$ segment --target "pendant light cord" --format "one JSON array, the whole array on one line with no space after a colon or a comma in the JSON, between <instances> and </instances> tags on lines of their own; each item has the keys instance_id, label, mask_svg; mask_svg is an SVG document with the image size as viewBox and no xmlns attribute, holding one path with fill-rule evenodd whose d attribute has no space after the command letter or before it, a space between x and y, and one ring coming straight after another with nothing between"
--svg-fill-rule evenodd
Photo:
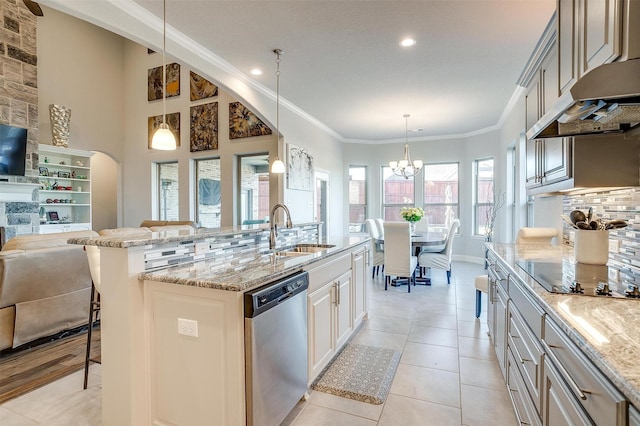
<instances>
[{"instance_id":1,"label":"pendant light cord","mask_svg":"<svg viewBox=\"0 0 640 426\"><path fill-rule=\"evenodd\" d=\"M280 62L280 56L282 53L282 49L275 49L274 52L276 55L276 62L277 66L276 75L276 123L277 141L278 144L280 139L279 136L279 128L280 130L279 121L279 109L280 105L279 98Z\"/></svg>"},{"instance_id":2,"label":"pendant light cord","mask_svg":"<svg viewBox=\"0 0 640 426\"><path fill-rule=\"evenodd\" d=\"M163 124L166 124L166 63L165 59L166 43L166 0L163 0L163 40L162 63L162 85L163 91L162 89L163 103Z\"/></svg>"}]
</instances>

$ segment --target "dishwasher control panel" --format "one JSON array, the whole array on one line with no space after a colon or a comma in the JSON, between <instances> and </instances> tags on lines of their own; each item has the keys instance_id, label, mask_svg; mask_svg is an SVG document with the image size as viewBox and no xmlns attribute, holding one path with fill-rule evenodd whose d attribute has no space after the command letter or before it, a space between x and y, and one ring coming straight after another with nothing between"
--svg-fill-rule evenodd
<instances>
[{"instance_id":1,"label":"dishwasher control panel","mask_svg":"<svg viewBox=\"0 0 640 426\"><path fill-rule=\"evenodd\" d=\"M246 292L244 297L245 307L245 318L252 318L273 307L308 288L308 272L301 272L271 283L253 290Z\"/></svg>"}]
</instances>

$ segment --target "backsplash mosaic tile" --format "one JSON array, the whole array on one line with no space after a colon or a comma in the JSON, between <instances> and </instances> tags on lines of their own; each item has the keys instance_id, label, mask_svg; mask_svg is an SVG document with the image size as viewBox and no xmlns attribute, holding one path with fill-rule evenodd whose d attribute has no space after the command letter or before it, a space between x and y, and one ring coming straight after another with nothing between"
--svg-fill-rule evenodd
<instances>
[{"instance_id":1,"label":"backsplash mosaic tile","mask_svg":"<svg viewBox=\"0 0 640 426\"><path fill-rule=\"evenodd\" d=\"M614 219L625 219L629 225L625 228L609 231L609 268L619 271L621 280L626 284L640 286L640 187L633 187L624 189L580 194L564 195L563 200L563 214L567 215L573 210L581 210L587 213L589 206L593 208L594 216L609 220ZM564 227L563 240L565 244L570 244L570 228ZM619 247L618 252L614 252L617 244Z\"/></svg>"}]
</instances>

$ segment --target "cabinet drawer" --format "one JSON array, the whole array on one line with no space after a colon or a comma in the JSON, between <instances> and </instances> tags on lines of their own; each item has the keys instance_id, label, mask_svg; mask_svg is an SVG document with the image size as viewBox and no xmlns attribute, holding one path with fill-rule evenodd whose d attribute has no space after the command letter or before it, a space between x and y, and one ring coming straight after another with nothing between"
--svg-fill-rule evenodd
<instances>
[{"instance_id":1,"label":"cabinet drawer","mask_svg":"<svg viewBox=\"0 0 640 426\"><path fill-rule=\"evenodd\" d=\"M629 426L640 426L640 412L633 406L629 406Z\"/></svg>"},{"instance_id":2,"label":"cabinet drawer","mask_svg":"<svg viewBox=\"0 0 640 426\"><path fill-rule=\"evenodd\" d=\"M578 401L586 410L595 423L599 425L626 425L627 403L624 397L586 357L580 350L558 327L554 322L547 318L545 326L545 334L543 345L548 357L556 367Z\"/></svg>"},{"instance_id":3,"label":"cabinet drawer","mask_svg":"<svg viewBox=\"0 0 640 426\"><path fill-rule=\"evenodd\" d=\"M540 392L541 388L543 353L536 338L527 327L517 311L510 306L509 313L508 336L508 343L514 359L522 377L522 380L532 399L539 414L541 408L541 397Z\"/></svg>"},{"instance_id":4,"label":"cabinet drawer","mask_svg":"<svg viewBox=\"0 0 640 426\"><path fill-rule=\"evenodd\" d=\"M328 282L336 279L351 269L351 253L333 256L322 262L320 266L313 265L313 267L308 270L309 276L309 287L308 292L310 293L318 289Z\"/></svg>"},{"instance_id":5,"label":"cabinet drawer","mask_svg":"<svg viewBox=\"0 0 640 426\"><path fill-rule=\"evenodd\" d=\"M543 331L545 313L531 297L527 294L521 283L511 278L509 288L509 294L512 300L512 303L521 315L525 323L533 332L538 339L541 339L543 335L542 329Z\"/></svg>"},{"instance_id":6,"label":"cabinet drawer","mask_svg":"<svg viewBox=\"0 0 640 426\"><path fill-rule=\"evenodd\" d=\"M539 413L533 403L520 374L514 356L509 349L507 362L508 362L507 385L515 410L516 417L520 425L541 425Z\"/></svg>"}]
</instances>

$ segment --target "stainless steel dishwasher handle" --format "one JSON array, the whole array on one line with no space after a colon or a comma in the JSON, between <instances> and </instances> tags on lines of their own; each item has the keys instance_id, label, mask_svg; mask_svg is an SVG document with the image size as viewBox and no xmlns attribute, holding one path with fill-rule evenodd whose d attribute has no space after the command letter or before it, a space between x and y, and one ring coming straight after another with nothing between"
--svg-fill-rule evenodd
<instances>
[{"instance_id":1,"label":"stainless steel dishwasher handle","mask_svg":"<svg viewBox=\"0 0 640 426\"><path fill-rule=\"evenodd\" d=\"M545 353L551 360L563 376L565 380L578 396L582 400L586 400L587 398L585 394L575 382L566 370L561 364L557 358L552 352L551 346L547 344L545 340L541 340L542 345L544 349Z\"/></svg>"}]
</instances>

